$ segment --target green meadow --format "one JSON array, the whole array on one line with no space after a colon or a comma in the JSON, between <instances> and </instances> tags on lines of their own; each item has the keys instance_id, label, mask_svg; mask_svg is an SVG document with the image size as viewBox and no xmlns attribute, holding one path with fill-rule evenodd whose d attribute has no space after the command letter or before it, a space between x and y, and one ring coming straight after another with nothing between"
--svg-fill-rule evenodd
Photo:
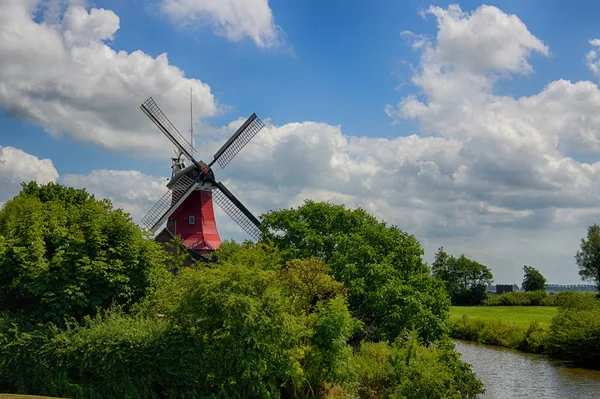
<instances>
[{"instance_id":1,"label":"green meadow","mask_svg":"<svg viewBox=\"0 0 600 399\"><path fill-rule=\"evenodd\" d=\"M548 328L551 322L552 318L558 314L558 307L550 306L452 306L450 313L450 321L455 321L461 318L465 315L476 320L486 321L495 321L510 322L528 328L533 322L537 321L540 327Z\"/></svg>"}]
</instances>

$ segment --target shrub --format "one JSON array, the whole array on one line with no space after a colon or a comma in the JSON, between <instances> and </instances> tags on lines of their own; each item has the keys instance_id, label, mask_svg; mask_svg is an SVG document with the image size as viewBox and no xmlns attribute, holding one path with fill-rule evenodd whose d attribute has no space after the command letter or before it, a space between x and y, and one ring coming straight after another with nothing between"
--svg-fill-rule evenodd
<instances>
[{"instance_id":1,"label":"shrub","mask_svg":"<svg viewBox=\"0 0 600 399\"><path fill-rule=\"evenodd\" d=\"M393 375L393 368L388 360L392 352L391 346L386 342L363 342L353 356L353 362L357 375L358 390L357 392L361 398L377 398L384 397L385 392L389 389Z\"/></svg>"},{"instance_id":2,"label":"shrub","mask_svg":"<svg viewBox=\"0 0 600 399\"><path fill-rule=\"evenodd\" d=\"M489 296L484 302L484 306L555 306L555 298L544 291L530 291L528 292L510 292L499 295Z\"/></svg>"},{"instance_id":3,"label":"shrub","mask_svg":"<svg viewBox=\"0 0 600 399\"><path fill-rule=\"evenodd\" d=\"M448 322L450 330L450 335L454 338L472 341L479 341L481 333L485 326L485 322L483 321L471 318L465 315L464 315L458 320L449 320Z\"/></svg>"},{"instance_id":4,"label":"shrub","mask_svg":"<svg viewBox=\"0 0 600 399\"><path fill-rule=\"evenodd\" d=\"M511 348L517 348L525 338L526 328L510 323L494 320L496 321L489 321L484 323L484 327L480 334L480 342L492 345L501 346Z\"/></svg>"},{"instance_id":5,"label":"shrub","mask_svg":"<svg viewBox=\"0 0 600 399\"><path fill-rule=\"evenodd\" d=\"M568 291L559 293L555 297L555 304L562 308L581 309L579 310L592 309L600 306L600 301L598 301L595 294L590 292L583 292Z\"/></svg>"},{"instance_id":6,"label":"shrub","mask_svg":"<svg viewBox=\"0 0 600 399\"><path fill-rule=\"evenodd\" d=\"M552 333L549 338L548 347L550 354L561 358L572 360L579 364L596 367L600 364L600 302L590 293L583 294L567 292L558 299L561 307L558 315L552 320L551 329Z\"/></svg>"},{"instance_id":7,"label":"shrub","mask_svg":"<svg viewBox=\"0 0 600 399\"><path fill-rule=\"evenodd\" d=\"M523 339L518 346L519 350L530 353L536 353L540 354L545 352L548 344L549 335L548 331L540 327L538 322L534 321L527 330Z\"/></svg>"},{"instance_id":8,"label":"shrub","mask_svg":"<svg viewBox=\"0 0 600 399\"><path fill-rule=\"evenodd\" d=\"M484 393L483 384L476 379L471 370L471 366L460 361L459 355L451 348L444 345L433 344L428 347L424 346L414 333L404 337L400 337L391 345L386 342L372 343L362 343L354 358L360 387L357 391L361 398L381 398L379 397L426 399L435 398L475 398L477 394Z\"/></svg>"}]
</instances>

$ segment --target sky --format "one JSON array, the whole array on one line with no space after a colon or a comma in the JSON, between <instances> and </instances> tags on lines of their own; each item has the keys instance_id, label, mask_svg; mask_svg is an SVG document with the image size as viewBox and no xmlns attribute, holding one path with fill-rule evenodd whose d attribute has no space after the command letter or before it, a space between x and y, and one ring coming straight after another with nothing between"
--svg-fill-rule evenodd
<instances>
[{"instance_id":1,"label":"sky","mask_svg":"<svg viewBox=\"0 0 600 399\"><path fill-rule=\"evenodd\" d=\"M522 283L524 264L538 268L552 284L581 284L574 256L589 225L600 222L600 26L596 23L600 5L591 1L568 2L552 0L474 2L366 0L129 0L0 0L0 205L18 193L21 181L55 182L85 189L127 211L137 223L165 192L173 146L138 108L150 96L185 135L190 126L189 93L192 88L194 139L199 158L207 161L253 111L266 125L223 171L217 165L215 174L257 217L266 211L299 206L307 199L361 207L418 238L430 263L438 247L457 256L463 254L489 266L498 284ZM216 217L222 238L247 239L246 233L217 208Z\"/></svg>"}]
</instances>

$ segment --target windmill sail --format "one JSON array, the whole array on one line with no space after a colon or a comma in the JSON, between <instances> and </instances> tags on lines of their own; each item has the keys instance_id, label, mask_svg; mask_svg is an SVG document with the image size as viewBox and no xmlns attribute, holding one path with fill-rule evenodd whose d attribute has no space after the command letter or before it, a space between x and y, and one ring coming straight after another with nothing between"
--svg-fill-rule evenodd
<instances>
[{"instance_id":1,"label":"windmill sail","mask_svg":"<svg viewBox=\"0 0 600 399\"><path fill-rule=\"evenodd\" d=\"M217 161L223 169L251 139L264 127L264 123L259 119L255 113L253 113L225 144L215 153L213 161L209 164L209 168Z\"/></svg>"},{"instance_id":2,"label":"windmill sail","mask_svg":"<svg viewBox=\"0 0 600 399\"><path fill-rule=\"evenodd\" d=\"M180 177L176 183L166 193L149 211L142 220L143 223L155 233L158 229L167 219L185 200L194 190L196 186L196 183L186 175Z\"/></svg>"},{"instance_id":3,"label":"windmill sail","mask_svg":"<svg viewBox=\"0 0 600 399\"><path fill-rule=\"evenodd\" d=\"M144 112L171 141L188 159L194 161L193 155L196 151L193 147L175 127L158 106L152 97L149 97L140 107Z\"/></svg>"},{"instance_id":4,"label":"windmill sail","mask_svg":"<svg viewBox=\"0 0 600 399\"><path fill-rule=\"evenodd\" d=\"M261 233L260 228L259 230L260 223L244 205L221 183L216 183L217 190L213 191L212 199L216 203L241 227L252 237L257 240L260 239Z\"/></svg>"}]
</instances>

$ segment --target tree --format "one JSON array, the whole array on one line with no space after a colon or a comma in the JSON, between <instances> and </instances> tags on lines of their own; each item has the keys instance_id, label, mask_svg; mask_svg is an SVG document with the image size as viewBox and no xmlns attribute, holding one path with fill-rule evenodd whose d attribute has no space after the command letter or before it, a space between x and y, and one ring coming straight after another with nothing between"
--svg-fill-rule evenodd
<instances>
[{"instance_id":1,"label":"tree","mask_svg":"<svg viewBox=\"0 0 600 399\"><path fill-rule=\"evenodd\" d=\"M41 186L34 182L22 186L23 190L0 210L0 233L3 243L0 249L0 310L17 311L37 322L52 321L60 323L66 317L80 318L95 313L97 308L106 308L114 303L126 306L133 304L156 286L160 280L168 278L163 264L165 253L153 240L145 237L137 225L133 223L128 215L120 210L113 210L109 200L99 201L85 191L51 183Z\"/></svg>"},{"instance_id":2,"label":"tree","mask_svg":"<svg viewBox=\"0 0 600 399\"><path fill-rule=\"evenodd\" d=\"M345 285L351 312L365 324L361 338L394 340L404 328L418 330L426 341L434 340L444 336L446 331L445 320L450 307L442 283L431 276L429 269L422 259L423 250L416 238L394 226L389 226L361 209L350 210L341 205L320 202L306 201L303 206L293 209L284 209L267 213L262 218L263 240L273 242L281 251L285 260L319 258L328 265L334 278Z\"/></svg>"},{"instance_id":3,"label":"tree","mask_svg":"<svg viewBox=\"0 0 600 399\"><path fill-rule=\"evenodd\" d=\"M576 262L579 267L579 274L584 281L593 281L597 284L598 294L600 297L600 226L595 224L588 227L587 240L584 238L581 239L581 245L575 256Z\"/></svg>"},{"instance_id":4,"label":"tree","mask_svg":"<svg viewBox=\"0 0 600 399\"><path fill-rule=\"evenodd\" d=\"M526 291L545 291L546 284L547 280L538 270L533 267L525 265L523 268L524 272L524 279L522 284L522 288Z\"/></svg>"},{"instance_id":5,"label":"tree","mask_svg":"<svg viewBox=\"0 0 600 399\"><path fill-rule=\"evenodd\" d=\"M452 255L448 255L441 246L437 251L432 267L433 275L439 278L445 283L446 289L454 305L480 305L486 297L487 286L493 282L493 275L488 267L468 258L463 254L457 258Z\"/></svg>"}]
</instances>

